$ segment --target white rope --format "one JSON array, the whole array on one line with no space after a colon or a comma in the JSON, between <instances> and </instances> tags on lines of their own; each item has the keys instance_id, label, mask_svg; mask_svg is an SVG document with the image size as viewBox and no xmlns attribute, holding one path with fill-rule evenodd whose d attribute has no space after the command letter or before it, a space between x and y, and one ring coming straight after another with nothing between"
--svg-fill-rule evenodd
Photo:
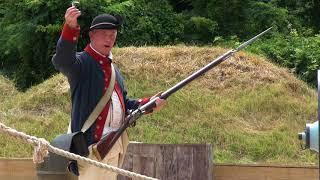
<instances>
[{"instance_id":1,"label":"white rope","mask_svg":"<svg viewBox=\"0 0 320 180\"><path fill-rule=\"evenodd\" d=\"M48 141L42 138L36 138L38 137L28 135L22 132L18 132L18 131L7 126L1 123L0 124L0 131L4 132L12 136L13 136L33 145L35 149L34 150L34 154L33 159L34 163L39 163L43 162L44 157L48 155L48 151L67 158L70 159L85 162L92 165L109 170L118 174L120 174L128 177L146 180L157 180L157 179L125 170L112 166L84 157L81 156L76 154L71 153L55 147L51 145Z\"/></svg>"}]
</instances>

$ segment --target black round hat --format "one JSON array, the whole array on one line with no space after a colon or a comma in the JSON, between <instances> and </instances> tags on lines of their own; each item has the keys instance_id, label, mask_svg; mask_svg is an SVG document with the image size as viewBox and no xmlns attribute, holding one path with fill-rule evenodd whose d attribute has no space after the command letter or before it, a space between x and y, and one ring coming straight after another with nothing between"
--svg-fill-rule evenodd
<instances>
[{"instance_id":1,"label":"black round hat","mask_svg":"<svg viewBox=\"0 0 320 180\"><path fill-rule=\"evenodd\" d=\"M121 26L123 22L123 20L121 16L119 15L111 16L113 15L106 14L102 14L97 16L93 19L93 20L90 27L90 31L96 29L119 29Z\"/></svg>"}]
</instances>

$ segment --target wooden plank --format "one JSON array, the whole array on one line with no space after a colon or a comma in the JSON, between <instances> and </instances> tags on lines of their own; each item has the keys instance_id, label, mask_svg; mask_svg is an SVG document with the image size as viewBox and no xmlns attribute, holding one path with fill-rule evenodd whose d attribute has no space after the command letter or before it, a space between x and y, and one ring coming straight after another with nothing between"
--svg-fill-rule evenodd
<instances>
[{"instance_id":1,"label":"wooden plank","mask_svg":"<svg viewBox=\"0 0 320 180\"><path fill-rule=\"evenodd\" d=\"M154 158L152 157L150 157L136 156L134 154L133 159L133 164L134 164L133 168L133 172L137 172L137 173L151 177L154 177L155 175Z\"/></svg>"},{"instance_id":2,"label":"wooden plank","mask_svg":"<svg viewBox=\"0 0 320 180\"><path fill-rule=\"evenodd\" d=\"M212 170L211 159L212 159L211 155L211 148L208 149L208 147L207 145L204 145L200 146L195 146L193 149L193 157L197 160L192 162L194 163L193 166L194 166L192 179L195 180L197 179L210 180L212 179L212 172L207 170L210 169ZM210 151L208 151L209 149Z\"/></svg>"},{"instance_id":3,"label":"wooden plank","mask_svg":"<svg viewBox=\"0 0 320 180\"><path fill-rule=\"evenodd\" d=\"M194 168L192 161L193 163L193 150L187 146L178 146L176 150L178 155L177 160L178 165L178 169L179 179L192 179L192 177L193 171L195 167Z\"/></svg>"},{"instance_id":4,"label":"wooden plank","mask_svg":"<svg viewBox=\"0 0 320 180\"><path fill-rule=\"evenodd\" d=\"M162 154L163 164L162 168L164 169L164 174L161 175L161 179L172 180L177 180L179 176L178 171L177 161L177 157L176 148L173 146L160 145L162 149Z\"/></svg>"},{"instance_id":5,"label":"wooden plank","mask_svg":"<svg viewBox=\"0 0 320 180\"><path fill-rule=\"evenodd\" d=\"M156 148L154 148L154 153L155 163L156 161L155 166L155 177L159 179L162 179L162 177L165 173L165 169L163 168L164 164L163 154L165 147L161 146L160 146Z\"/></svg>"},{"instance_id":6,"label":"wooden plank","mask_svg":"<svg viewBox=\"0 0 320 180\"><path fill-rule=\"evenodd\" d=\"M291 167L277 166L245 165L216 165L213 169L214 175L214 180L271 180L314 180L319 179L319 168L315 167Z\"/></svg>"},{"instance_id":7,"label":"wooden plank","mask_svg":"<svg viewBox=\"0 0 320 180\"><path fill-rule=\"evenodd\" d=\"M207 144L183 144L179 145L173 144L150 144L136 143L129 145L126 158L124 164L125 164L129 156L133 156L133 171L139 173L160 179L173 180L193 180L204 179L202 180L212 179L212 156L211 145ZM120 176L119 180L129 180L128 178L124 179Z\"/></svg>"},{"instance_id":8,"label":"wooden plank","mask_svg":"<svg viewBox=\"0 0 320 180\"><path fill-rule=\"evenodd\" d=\"M221 164L215 164L213 168L211 168L214 175L213 180L314 180L319 179L319 168L317 167L286 166L254 165L243 165ZM149 172L153 169L149 167L154 166L154 173L156 177L162 179L166 179L164 175L168 172L163 167L164 165L170 168L176 169L175 173L179 175L169 177L177 179L190 179L190 176L196 177L197 172L187 172L195 169L194 167L186 165L191 162L192 166L196 165L193 162L195 157L193 152L202 153L205 151L191 149L193 150L190 156L191 151L188 147L188 145L181 145L177 146L173 145L168 146L166 145L160 145L158 146L150 146L154 154L155 159L149 159L152 157L146 157L142 156L141 159L137 155L140 165L135 167L138 171ZM31 159L0 159L0 180L37 180L36 168ZM134 163L133 162L133 156L132 154L127 157L126 169L133 170ZM176 159L172 160L178 164L176 165L170 165L169 158L163 156L166 154L172 157L175 152L176 154ZM131 178L121 179L119 180L126 180ZM160 157L156 154L162 155ZM165 150L169 147L169 150Z\"/></svg>"},{"instance_id":9,"label":"wooden plank","mask_svg":"<svg viewBox=\"0 0 320 180\"><path fill-rule=\"evenodd\" d=\"M133 155L131 153L127 153L124 160L126 163L125 162L122 166L122 168L130 171L133 171ZM121 180L131 180L131 178L126 177L122 175L118 175L118 178L116 179Z\"/></svg>"},{"instance_id":10,"label":"wooden plank","mask_svg":"<svg viewBox=\"0 0 320 180\"><path fill-rule=\"evenodd\" d=\"M130 146L128 148L129 151L133 154L145 157L154 157L155 148L156 149L160 147L158 145L150 144L137 143L135 144L130 144ZM131 149L133 150L130 150Z\"/></svg>"},{"instance_id":11,"label":"wooden plank","mask_svg":"<svg viewBox=\"0 0 320 180\"><path fill-rule=\"evenodd\" d=\"M7 180L35 180L36 174L36 169L34 163L29 159L0 159L0 179Z\"/></svg>"}]
</instances>

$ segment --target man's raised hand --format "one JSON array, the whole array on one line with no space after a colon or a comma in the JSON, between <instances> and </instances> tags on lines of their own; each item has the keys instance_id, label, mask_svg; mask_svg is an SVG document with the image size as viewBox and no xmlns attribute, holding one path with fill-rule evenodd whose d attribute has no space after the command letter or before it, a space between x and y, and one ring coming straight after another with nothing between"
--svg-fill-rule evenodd
<instances>
[{"instance_id":1,"label":"man's raised hand","mask_svg":"<svg viewBox=\"0 0 320 180\"><path fill-rule=\"evenodd\" d=\"M66 11L65 16L65 21L67 25L71 28L77 28L79 25L77 19L81 14L81 11L74 6L69 7Z\"/></svg>"}]
</instances>

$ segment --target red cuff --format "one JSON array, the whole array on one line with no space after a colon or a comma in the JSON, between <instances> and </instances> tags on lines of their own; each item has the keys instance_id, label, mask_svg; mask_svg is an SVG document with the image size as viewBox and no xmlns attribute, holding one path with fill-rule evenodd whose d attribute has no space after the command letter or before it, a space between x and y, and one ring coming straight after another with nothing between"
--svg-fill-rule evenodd
<instances>
[{"instance_id":1,"label":"red cuff","mask_svg":"<svg viewBox=\"0 0 320 180\"><path fill-rule=\"evenodd\" d=\"M149 103L150 98L142 98L144 99L139 99L138 101L140 106L141 106L147 103L148 101Z\"/></svg>"},{"instance_id":2,"label":"red cuff","mask_svg":"<svg viewBox=\"0 0 320 180\"><path fill-rule=\"evenodd\" d=\"M63 39L69 41L73 42L77 41L78 38L80 33L80 26L79 26L76 28L72 28L70 27L66 24L65 23L61 34L61 35Z\"/></svg>"}]
</instances>

